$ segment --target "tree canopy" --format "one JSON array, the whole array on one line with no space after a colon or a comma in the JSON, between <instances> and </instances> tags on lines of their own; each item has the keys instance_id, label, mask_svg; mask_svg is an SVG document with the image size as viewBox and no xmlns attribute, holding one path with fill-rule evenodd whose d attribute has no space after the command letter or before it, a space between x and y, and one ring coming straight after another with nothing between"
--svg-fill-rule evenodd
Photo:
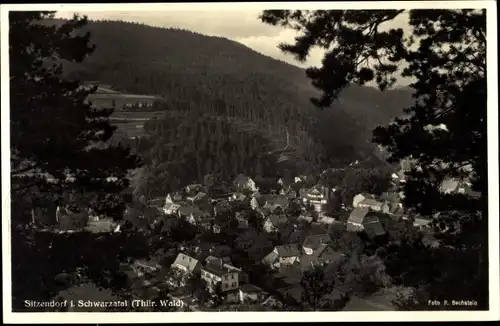
<instances>
[{"instance_id":1,"label":"tree canopy","mask_svg":"<svg viewBox=\"0 0 500 326\"><path fill-rule=\"evenodd\" d=\"M308 68L306 72L313 85L322 92L321 97L310 99L319 108L329 107L349 85L372 82L382 90L390 88L399 80L406 78L413 93L413 104L404 108L405 116L397 118L389 125L376 127L372 140L387 150L390 163L403 159L411 159L414 163L404 186L404 204L406 208L424 216L433 217L438 234L449 247L445 252L452 260L463 261L464 257L480 257L469 261L476 268L464 272L456 271L452 264L440 262L440 269L448 272L448 282L440 277L412 283L424 288L433 299L445 298L443 293L459 291L468 297L473 296L483 308L487 305L487 239L487 213L486 46L486 10L459 9L447 10L436 9L420 10L323 10L313 11L291 10L265 10L260 17L264 23L292 28L299 33L293 44L281 44L280 49L304 61L312 48L319 47L326 51L320 68ZM443 194L441 190L442 181L454 178L470 184L470 192ZM386 23L407 17L407 28L389 28ZM475 280L462 286L450 281L461 278ZM428 266L421 265L417 270L422 280ZM480 296L473 286L479 286L486 295Z\"/></svg>"},{"instance_id":2,"label":"tree canopy","mask_svg":"<svg viewBox=\"0 0 500 326\"><path fill-rule=\"evenodd\" d=\"M106 142L116 129L109 124L108 118L113 109L95 109L86 99L94 90L81 87L80 82L66 80L62 74L63 62L80 62L93 52L94 47L89 45L89 34L77 35L77 31L87 23L86 18L77 16L61 25L46 25L42 22L55 16L53 12L26 11L11 12L9 16L10 104L11 158L11 198L13 301L14 309L23 309L23 299L48 300L62 287L54 280L58 273L72 273L80 267L88 278L95 282L104 281L98 285L112 288L119 282L119 261L129 255L134 256L135 248L125 248L125 243L135 242L142 256L147 254L146 245L130 238L134 234L110 235L100 239L87 231L73 235L44 232L31 228L30 210L41 208L50 203L79 206L82 211L91 206L97 211L110 213L116 218L120 217L124 207L120 203L120 196L115 196L128 186L127 172L140 164L140 158L132 154L129 149L121 146L95 146ZM46 213L56 215L55 209ZM83 219L79 224L87 224Z\"/></svg>"},{"instance_id":3,"label":"tree canopy","mask_svg":"<svg viewBox=\"0 0 500 326\"><path fill-rule=\"evenodd\" d=\"M75 35L87 22L86 18L76 17L60 26L41 24L45 20L53 17L54 12L10 12L9 21L10 86L11 178L11 190L13 195L28 190L59 194L73 192L80 195L99 192L115 193L128 186L127 171L139 165L139 158L131 154L128 148L120 146L97 147L96 145L108 141L116 128L110 125L108 119L113 109L97 109L87 102L88 95L96 90L81 87L80 82L67 80L62 75L63 62L81 62L95 50L89 43L90 34Z\"/></svg>"}]
</instances>

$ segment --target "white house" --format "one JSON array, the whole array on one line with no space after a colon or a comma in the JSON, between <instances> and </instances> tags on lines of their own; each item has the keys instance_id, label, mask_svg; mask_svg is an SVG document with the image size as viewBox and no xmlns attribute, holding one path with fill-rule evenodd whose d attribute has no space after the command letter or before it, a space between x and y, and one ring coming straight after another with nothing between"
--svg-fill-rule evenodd
<instances>
[{"instance_id":1,"label":"white house","mask_svg":"<svg viewBox=\"0 0 500 326\"><path fill-rule=\"evenodd\" d=\"M259 204L256 198L254 197L252 197L250 201L250 206L252 210L255 210L259 208Z\"/></svg>"},{"instance_id":2,"label":"white house","mask_svg":"<svg viewBox=\"0 0 500 326\"><path fill-rule=\"evenodd\" d=\"M361 208L368 208L372 210L377 212L381 212L384 208L384 203L375 199L367 198L358 203L356 207Z\"/></svg>"},{"instance_id":3,"label":"white house","mask_svg":"<svg viewBox=\"0 0 500 326\"><path fill-rule=\"evenodd\" d=\"M242 174L240 174L235 178L234 183L234 184L238 191L248 191L255 192L259 190L256 186L255 182L249 177Z\"/></svg>"}]
</instances>

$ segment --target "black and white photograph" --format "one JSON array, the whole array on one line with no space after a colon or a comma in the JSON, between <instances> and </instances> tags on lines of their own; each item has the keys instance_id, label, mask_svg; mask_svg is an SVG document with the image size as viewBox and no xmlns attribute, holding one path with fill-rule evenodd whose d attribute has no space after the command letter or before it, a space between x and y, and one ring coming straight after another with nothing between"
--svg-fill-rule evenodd
<instances>
[{"instance_id":1,"label":"black and white photograph","mask_svg":"<svg viewBox=\"0 0 500 326\"><path fill-rule=\"evenodd\" d=\"M126 322L162 322L397 320L427 318L455 320L499 320L498 128L496 3L492 1L390 1L384 2L179 3L45 4L1 5L2 234L3 238L4 321Z\"/></svg>"}]
</instances>

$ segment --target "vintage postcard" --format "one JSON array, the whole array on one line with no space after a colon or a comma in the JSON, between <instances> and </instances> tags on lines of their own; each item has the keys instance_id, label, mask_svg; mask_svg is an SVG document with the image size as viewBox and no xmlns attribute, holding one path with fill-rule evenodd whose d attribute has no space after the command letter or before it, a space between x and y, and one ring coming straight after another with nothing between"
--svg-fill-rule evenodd
<instances>
[{"instance_id":1,"label":"vintage postcard","mask_svg":"<svg viewBox=\"0 0 500 326\"><path fill-rule=\"evenodd\" d=\"M494 1L392 2L191 3L31 4L1 6L2 239L3 245L4 322L43 323L287 321L385 321L494 320L499 318L498 125L496 14Z\"/></svg>"}]
</instances>

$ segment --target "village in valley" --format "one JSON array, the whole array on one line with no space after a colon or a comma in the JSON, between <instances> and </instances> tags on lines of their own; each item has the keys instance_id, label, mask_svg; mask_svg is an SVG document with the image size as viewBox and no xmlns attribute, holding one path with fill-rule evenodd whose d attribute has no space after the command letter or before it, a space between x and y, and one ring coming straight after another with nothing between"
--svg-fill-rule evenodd
<instances>
[{"instance_id":1,"label":"village in valley","mask_svg":"<svg viewBox=\"0 0 500 326\"><path fill-rule=\"evenodd\" d=\"M347 300L344 310L392 310L391 301L396 293L384 271L383 264L375 253L378 247L392 241L399 241L398 234L410 231L422 235L428 245L439 246L430 225L430 220L405 211L399 186L404 182L404 167L392 174L392 189L379 195L359 193L348 203L341 203L338 194L340 190L310 176L280 177L260 188L252 178L245 175L238 175L231 184L216 181L210 174L206 176L203 184L192 184L159 198L143 199L145 203L142 209L127 207L122 221L117 222L105 217L90 214L85 229L92 232L119 232L132 224L141 232L152 236L167 225L176 225L157 240L169 249L160 248L147 259L135 259L122 266L132 285L140 291L136 298L165 296L182 303L176 306L186 310L254 310L281 310L294 305L287 302L302 302L305 272L318 268L325 271L325 278L332 277L336 287L332 292L331 300ZM70 213L58 206L56 215L58 224L62 225ZM448 191L464 191L459 183L450 181L445 185ZM340 280L339 269L347 276ZM77 232L66 228L63 232Z\"/></svg>"},{"instance_id":2,"label":"village in valley","mask_svg":"<svg viewBox=\"0 0 500 326\"><path fill-rule=\"evenodd\" d=\"M133 229L156 244L145 259L131 259L122 265L122 271L128 279L127 287L131 288L138 300L168 298L180 303L167 308L175 310L244 310L257 311L264 310L303 309L304 293L307 282L323 282L316 279L307 280L307 272L316 269L324 270L324 281L335 285L327 296L321 293L311 293L330 300L323 309L332 310L332 302L345 300L342 310L393 310L392 300L405 289L393 287L380 256L380 249L409 235L422 237L424 243L432 247L439 247L430 218L414 214L403 207L403 192L401 187L405 182L406 174L413 166L410 160L403 160L387 177L389 186L383 192L376 194L362 192L343 197L344 186L332 184L326 176L333 171L342 176L347 168L356 168L358 161L345 168L324 170L320 175L301 175L271 178L255 177L240 174L228 183L210 174L206 175L201 183L190 184L159 197L134 196L119 219L97 214L89 210L51 203L44 208L38 207L32 211L32 223L38 231L63 234L87 231L96 234L114 234ZM98 298L105 296L102 291L84 282L76 282L72 289L59 294L63 298L84 297L94 290ZM448 179L440 186L443 193L470 192L469 185L454 179ZM127 100L134 102L138 96L128 95ZM110 298L116 298L114 294L109 293ZM65 198L69 203L74 198Z\"/></svg>"}]
</instances>

